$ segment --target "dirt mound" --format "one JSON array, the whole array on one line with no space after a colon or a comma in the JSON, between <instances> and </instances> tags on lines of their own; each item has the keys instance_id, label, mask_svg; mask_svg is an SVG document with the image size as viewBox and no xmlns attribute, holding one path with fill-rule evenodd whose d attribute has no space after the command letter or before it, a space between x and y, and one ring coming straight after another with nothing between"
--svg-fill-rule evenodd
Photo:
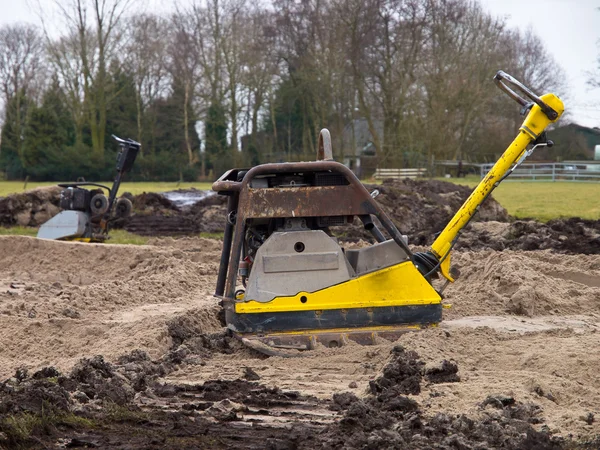
<instances>
[{"instance_id":1,"label":"dirt mound","mask_svg":"<svg viewBox=\"0 0 600 450\"><path fill-rule=\"evenodd\" d=\"M91 346L109 360L134 348L141 348L156 358L169 351L172 345L167 323L170 319L189 314L202 322L205 333L218 332L221 328L217 315L219 308L216 300L212 297L220 254L220 244L216 241L197 238L181 248L174 246L133 246L72 243L40 240L32 238L0 236L0 339L2 350L0 357L0 377L6 376L22 363L22 355L27 354L27 366L31 369L44 365L55 365L60 369L70 368L79 358L89 355Z\"/></svg>"},{"instance_id":2,"label":"dirt mound","mask_svg":"<svg viewBox=\"0 0 600 450\"><path fill-rule=\"evenodd\" d=\"M131 200L135 212L142 215L168 211L179 211L179 208L171 201L161 194L157 193L144 193L134 196L127 193L123 195L127 197Z\"/></svg>"},{"instance_id":3,"label":"dirt mound","mask_svg":"<svg viewBox=\"0 0 600 450\"><path fill-rule=\"evenodd\" d=\"M133 214L128 220L115 222L114 227L123 227L127 230L141 235L158 236L195 235L201 232L214 233L222 232L224 228L226 198L218 195L207 195L193 205L181 208L162 194L156 193L145 193L134 196L126 192L120 196L130 199L133 205ZM61 188L57 186L41 188L0 198L0 226L26 226L37 227L44 223L60 211L59 206Z\"/></svg>"},{"instance_id":4,"label":"dirt mound","mask_svg":"<svg viewBox=\"0 0 600 450\"><path fill-rule=\"evenodd\" d=\"M440 413L430 418L424 415L417 402L405 395L419 393L425 365L415 351L408 351L397 345L392 351L389 362L384 366L380 376L372 383L370 394L361 400L353 394L337 394L332 401L343 410L343 417L337 422L329 426L316 438L320 448L403 448L419 449L440 448L505 448L510 449L533 448L558 449L563 448L561 440L553 438L549 434L536 431L532 426L544 421L540 416L541 409L538 405L517 403L514 398L505 396L491 396L481 404L483 419L472 419L462 415L454 417ZM447 373L454 376L458 370L457 365L446 362ZM307 442L302 442L302 448L310 448ZM486 409L487 404L494 405Z\"/></svg>"},{"instance_id":5,"label":"dirt mound","mask_svg":"<svg viewBox=\"0 0 600 450\"><path fill-rule=\"evenodd\" d=\"M196 235L200 233L218 233L223 232L225 225L227 197L215 195L206 196L191 206L179 208L160 194L142 194L146 197L136 196L134 204L134 214L125 222L124 229L133 233L149 236L175 236ZM164 208L156 207L163 204L168 205ZM163 199L159 203L157 196Z\"/></svg>"},{"instance_id":6,"label":"dirt mound","mask_svg":"<svg viewBox=\"0 0 600 450\"><path fill-rule=\"evenodd\" d=\"M57 186L40 188L9 196L4 198L0 198L0 226L38 226L48 220L59 212L59 204L61 188Z\"/></svg>"},{"instance_id":7,"label":"dirt mound","mask_svg":"<svg viewBox=\"0 0 600 450\"><path fill-rule=\"evenodd\" d=\"M464 252L458 251L453 253L453 265L461 271L460 278L445 291L446 301L454 306L447 312L447 317L475 315L499 315L512 314L529 317L586 314L600 314L600 257L596 255L562 255L549 252L517 252L510 250L500 252L488 251Z\"/></svg>"},{"instance_id":8,"label":"dirt mound","mask_svg":"<svg viewBox=\"0 0 600 450\"><path fill-rule=\"evenodd\" d=\"M589 220L578 218L571 218L567 219L554 219L545 224L530 220L520 220L510 223L489 222L485 223L473 223L466 227L456 245L456 249L480 250L484 249L503 250L507 249L528 251L549 249L560 253L583 254L600 254L600 220Z\"/></svg>"},{"instance_id":9,"label":"dirt mound","mask_svg":"<svg viewBox=\"0 0 600 450\"><path fill-rule=\"evenodd\" d=\"M468 187L447 182L434 180L385 180L382 185L366 185L369 191L379 190L379 195L375 198L403 234L408 234L410 243L416 245L425 245L431 243L434 235L442 230L471 193L472 189ZM492 221L508 221L508 212L490 196L482 205L473 220ZM360 232L356 237L353 233L346 234L350 238L370 238L369 234L359 228Z\"/></svg>"},{"instance_id":10,"label":"dirt mound","mask_svg":"<svg viewBox=\"0 0 600 450\"><path fill-rule=\"evenodd\" d=\"M381 185L366 185L370 191L378 190L377 200L403 233L408 234L411 244L423 244L431 241L432 236L443 229L447 222L472 192L470 188L447 182L432 180L387 180ZM141 199L136 208L136 214L125 225L126 230L145 235L177 235L196 234L200 232L216 233L223 232L225 224L226 208L226 196L213 195L203 198L190 207L184 208L177 212L170 208L150 210L142 204L150 199ZM493 198L489 198L480 209L476 220L508 221L508 213ZM373 238L357 220L353 227L340 227L333 229L347 241L355 241L361 239L369 240Z\"/></svg>"}]
</instances>

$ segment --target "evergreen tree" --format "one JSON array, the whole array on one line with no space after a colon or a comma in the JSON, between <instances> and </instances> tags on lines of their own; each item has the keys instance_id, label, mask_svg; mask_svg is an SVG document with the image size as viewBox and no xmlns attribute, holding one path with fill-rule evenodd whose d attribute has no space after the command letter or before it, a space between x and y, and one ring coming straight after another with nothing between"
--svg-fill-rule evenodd
<instances>
[{"instance_id":1,"label":"evergreen tree","mask_svg":"<svg viewBox=\"0 0 600 450\"><path fill-rule=\"evenodd\" d=\"M22 89L18 93L8 100L6 107L6 112L4 124L1 131L0 140L0 171L4 171L7 179L16 179L23 178L24 174L22 158L23 156L23 139L27 124L28 111L30 107L31 102Z\"/></svg>"},{"instance_id":2,"label":"evergreen tree","mask_svg":"<svg viewBox=\"0 0 600 450\"><path fill-rule=\"evenodd\" d=\"M274 124L272 118L265 121L265 131L271 134L274 130L275 125L277 132L277 140L274 144L274 152L278 160L290 160L294 159L294 155L300 155L307 149L303 140L303 135L310 129L314 128L313 119L308 112L304 104L310 99L311 93L301 85L297 85L292 79L285 79L278 87L274 97L272 108L274 112Z\"/></svg>"},{"instance_id":3,"label":"evergreen tree","mask_svg":"<svg viewBox=\"0 0 600 450\"><path fill-rule=\"evenodd\" d=\"M87 165L85 152L78 151L73 147L75 143L75 126L71 115L66 106L64 95L56 76L44 95L41 107L34 106L30 108L29 120L23 137L23 156L22 163L25 174L37 180L69 180L81 175L82 169Z\"/></svg>"},{"instance_id":4,"label":"evergreen tree","mask_svg":"<svg viewBox=\"0 0 600 450\"><path fill-rule=\"evenodd\" d=\"M136 90L135 83L132 77L115 64L112 73L112 82L113 98L108 107L107 112L106 134L105 138L107 150L113 146L112 134L124 138L137 139L137 119Z\"/></svg>"},{"instance_id":5,"label":"evergreen tree","mask_svg":"<svg viewBox=\"0 0 600 450\"><path fill-rule=\"evenodd\" d=\"M220 103L214 100L208 109L205 122L205 150L207 157L208 167L213 173L213 177L217 178L232 166L232 159L228 150L227 139L227 122L224 109Z\"/></svg>"},{"instance_id":6,"label":"evergreen tree","mask_svg":"<svg viewBox=\"0 0 600 450\"><path fill-rule=\"evenodd\" d=\"M186 147L185 135L184 102L185 96L182 84L175 80L172 89L172 93L167 98L159 99L149 106L150 115L155 116L155 121L151 127L151 132L146 134L148 141L147 151L142 161L136 162L137 170L146 179L177 180L182 178L187 181L195 181L198 168L189 166ZM188 128L192 148L199 149L200 141L195 129L196 118L192 115L188 119ZM188 105L188 111L192 111L191 100Z\"/></svg>"}]
</instances>

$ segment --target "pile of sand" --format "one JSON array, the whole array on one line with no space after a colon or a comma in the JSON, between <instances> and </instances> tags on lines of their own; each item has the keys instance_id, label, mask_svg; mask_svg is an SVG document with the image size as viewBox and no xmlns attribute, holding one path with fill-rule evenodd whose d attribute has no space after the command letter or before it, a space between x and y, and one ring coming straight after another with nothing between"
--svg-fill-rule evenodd
<instances>
[{"instance_id":1,"label":"pile of sand","mask_svg":"<svg viewBox=\"0 0 600 450\"><path fill-rule=\"evenodd\" d=\"M498 252L490 250L477 252L453 252L452 265L460 269L461 274L456 283L450 285L445 293L447 302L454 306L448 311L448 317L452 318L470 315L516 315L529 317L551 315L591 314L600 312L600 255L566 255L553 253L549 251L525 252L508 251Z\"/></svg>"},{"instance_id":2,"label":"pile of sand","mask_svg":"<svg viewBox=\"0 0 600 450\"><path fill-rule=\"evenodd\" d=\"M62 369L67 368L81 357L99 353L111 359L135 348L143 348L155 358L161 355L171 346L171 339L167 332L166 320L193 308L204 307L210 310L216 307L216 301L212 296L220 252L219 241L197 239L187 245L185 249L167 246L129 246L56 242L24 237L0 237L0 323L0 342L3 350L0 354L0 378L13 373L16 367L23 364L33 368L44 365L55 365Z\"/></svg>"}]
</instances>

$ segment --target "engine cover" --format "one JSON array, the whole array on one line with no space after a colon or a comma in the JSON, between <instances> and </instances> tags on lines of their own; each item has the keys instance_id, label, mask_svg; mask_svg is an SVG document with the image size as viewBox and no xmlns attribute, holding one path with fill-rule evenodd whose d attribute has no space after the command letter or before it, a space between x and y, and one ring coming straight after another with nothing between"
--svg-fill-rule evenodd
<instances>
[{"instance_id":1,"label":"engine cover","mask_svg":"<svg viewBox=\"0 0 600 450\"><path fill-rule=\"evenodd\" d=\"M60 204L60 208L64 210L82 211L85 212L89 210L89 208L91 197L91 193L89 190L75 187L76 188L69 188L61 190Z\"/></svg>"},{"instance_id":2,"label":"engine cover","mask_svg":"<svg viewBox=\"0 0 600 450\"><path fill-rule=\"evenodd\" d=\"M342 249L336 241L321 230L306 230L304 231L276 232L271 235L258 250L255 258L247 285L245 299L261 302L267 302L278 296L287 296L294 295L301 291L314 291L346 281L355 276L354 271L346 259Z\"/></svg>"}]
</instances>

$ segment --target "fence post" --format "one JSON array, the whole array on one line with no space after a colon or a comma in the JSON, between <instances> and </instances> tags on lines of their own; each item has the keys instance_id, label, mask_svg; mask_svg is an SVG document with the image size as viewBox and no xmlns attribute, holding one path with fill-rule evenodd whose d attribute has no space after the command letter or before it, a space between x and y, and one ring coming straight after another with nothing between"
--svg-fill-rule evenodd
<instances>
[{"instance_id":1,"label":"fence post","mask_svg":"<svg viewBox=\"0 0 600 450\"><path fill-rule=\"evenodd\" d=\"M555 179L555 174L556 164L553 163L552 166L552 180L553 182L557 181Z\"/></svg>"}]
</instances>

